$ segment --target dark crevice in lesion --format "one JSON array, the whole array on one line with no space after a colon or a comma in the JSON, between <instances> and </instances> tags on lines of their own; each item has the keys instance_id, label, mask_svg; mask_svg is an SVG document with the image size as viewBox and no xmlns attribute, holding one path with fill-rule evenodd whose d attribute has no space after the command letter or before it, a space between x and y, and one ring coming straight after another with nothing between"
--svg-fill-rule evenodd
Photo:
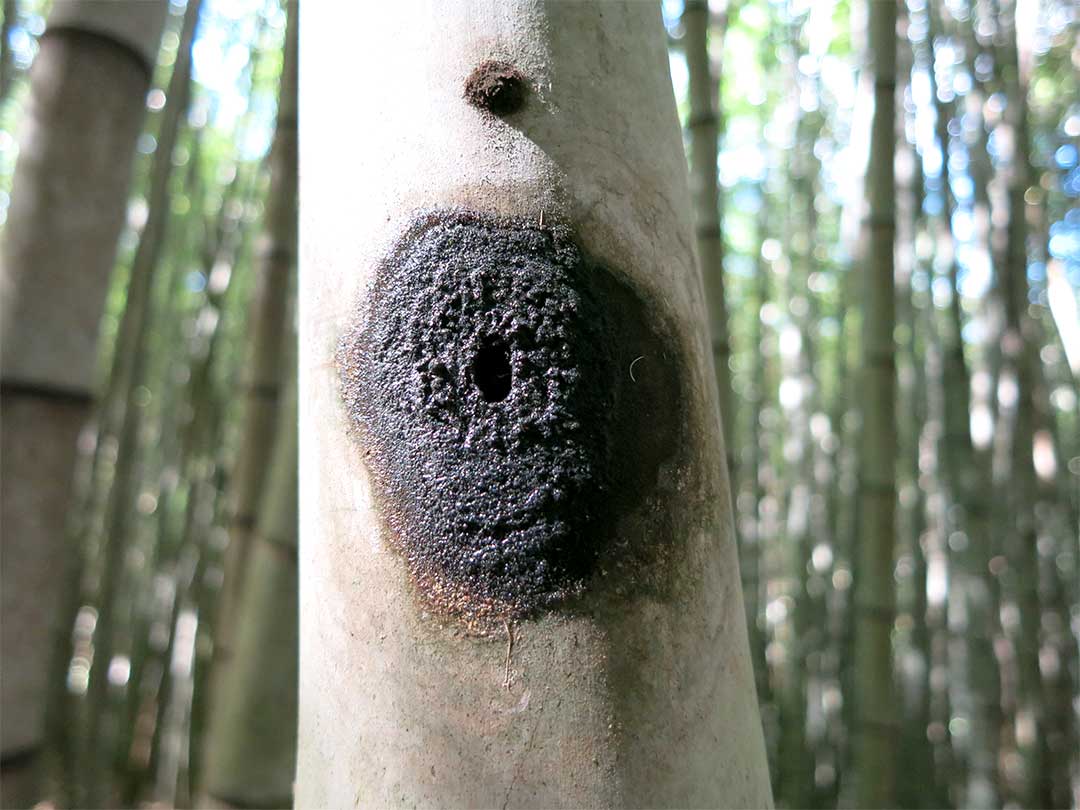
<instances>
[{"instance_id":1,"label":"dark crevice in lesion","mask_svg":"<svg viewBox=\"0 0 1080 810\"><path fill-rule=\"evenodd\" d=\"M485 401L492 403L504 401L510 393L512 382L512 373L509 350L504 342L496 337L489 337L482 342L474 357L471 368L473 380Z\"/></svg>"}]
</instances>

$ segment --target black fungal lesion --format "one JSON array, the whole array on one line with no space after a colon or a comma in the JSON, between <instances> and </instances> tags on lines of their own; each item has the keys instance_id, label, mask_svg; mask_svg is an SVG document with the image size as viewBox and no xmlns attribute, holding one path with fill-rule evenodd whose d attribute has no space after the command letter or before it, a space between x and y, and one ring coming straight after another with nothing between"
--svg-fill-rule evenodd
<instances>
[{"instance_id":1,"label":"black fungal lesion","mask_svg":"<svg viewBox=\"0 0 1080 810\"><path fill-rule=\"evenodd\" d=\"M459 211L428 214L415 223L378 268L354 327L343 336L337 353L343 396L351 420L370 454L379 511L392 544L402 553L420 593L439 611L481 624L523 617L555 606L586 590L602 561L625 553L616 531L617 520L655 487L660 466L679 446L684 414L680 357L653 312L626 282L587 258L568 231Z\"/></svg>"},{"instance_id":2,"label":"black fungal lesion","mask_svg":"<svg viewBox=\"0 0 1080 810\"><path fill-rule=\"evenodd\" d=\"M523 74L511 64L503 61L490 60L482 63L475 68L466 79L464 87L464 98L473 106L497 116L511 115L521 109L524 104L527 93L527 83Z\"/></svg>"}]
</instances>

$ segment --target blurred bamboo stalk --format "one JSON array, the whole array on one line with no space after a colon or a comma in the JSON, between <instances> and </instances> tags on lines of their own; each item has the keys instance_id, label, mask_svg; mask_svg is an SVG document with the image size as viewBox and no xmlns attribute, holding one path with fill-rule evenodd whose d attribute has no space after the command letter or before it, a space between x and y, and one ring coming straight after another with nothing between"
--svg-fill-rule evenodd
<instances>
[{"instance_id":1,"label":"blurred bamboo stalk","mask_svg":"<svg viewBox=\"0 0 1080 810\"><path fill-rule=\"evenodd\" d=\"M37 800L34 770L43 736L49 665L67 570L79 558L67 544L65 528L78 433L90 414L98 329L125 211L135 142L145 114L145 99L167 10L166 2L63 0L55 4L31 74L30 110L25 121L3 248L2 349L0 394L4 420L2 457L3 573L2 734L3 805L12 806ZM15 4L5 3L4 66L10 64L9 35Z\"/></svg>"},{"instance_id":2,"label":"blurred bamboo stalk","mask_svg":"<svg viewBox=\"0 0 1080 810\"><path fill-rule=\"evenodd\" d=\"M255 286L248 321L251 337L243 373L244 414L236 464L231 483L228 545L219 611L220 618L215 655L222 663L231 657L234 605L243 585L256 514L274 445L279 392L291 373L283 362L291 332L285 327L291 280L296 262L296 202L297 168L296 21L295 4L290 2L275 132L269 160L271 179Z\"/></svg>"},{"instance_id":3,"label":"blurred bamboo stalk","mask_svg":"<svg viewBox=\"0 0 1080 810\"><path fill-rule=\"evenodd\" d=\"M213 807L290 807L296 759L298 622L297 613L298 585L296 551L298 509L296 388L294 380L288 382L285 401L279 411L277 437L253 538L249 571L236 604L234 648L226 669L217 674L213 699L214 709L205 748L205 790Z\"/></svg>"},{"instance_id":4,"label":"blurred bamboo stalk","mask_svg":"<svg viewBox=\"0 0 1080 810\"><path fill-rule=\"evenodd\" d=\"M951 625L962 619L964 624L956 630L955 652L966 665L954 685L957 713L970 723L961 781L963 805L977 808L998 806L997 783L998 740L1001 720L998 666L993 648L998 610L997 592L990 570L992 552L987 494L990 490L989 463L977 454L971 434L971 388L969 368L964 351L959 265L952 227L956 204L952 189L949 125L955 115L951 104L942 101L937 85L935 58L941 43L936 37L943 35L936 8L926 6L927 46L924 60L936 117L934 135L942 157L941 174L942 215L937 224L937 243L951 293L943 328L936 330L940 334L942 429L938 456L944 475L947 496L958 508L951 511L948 529L950 536L959 531L965 538L963 547L954 553L949 600L960 608L951 612Z\"/></svg>"},{"instance_id":5,"label":"blurred bamboo stalk","mask_svg":"<svg viewBox=\"0 0 1080 810\"><path fill-rule=\"evenodd\" d=\"M1007 568L1005 579L1008 600L1014 605L1019 617L1009 633L1017 676L1015 697L1012 703L1015 745L1024 762L1014 781L1017 796L1025 807L1055 807L1046 748L1046 703L1040 665L1042 630L1041 580L1038 553L1039 530L1035 510L1038 494L1033 452L1036 429L1035 390L1040 384L1037 325L1028 313L1028 218L1026 197L1033 178L1028 131L1027 77L1019 58L1015 3L1005 3L999 13L1001 44L999 51L1006 101L1003 125L1012 137L1006 176L1007 227L998 236L1003 240L1002 263L998 268L995 290L1004 317L1000 339L1002 379L1015 391L1015 397L999 405L995 429L994 472L1000 515L997 525L1008 528L1002 542Z\"/></svg>"},{"instance_id":6,"label":"blurred bamboo stalk","mask_svg":"<svg viewBox=\"0 0 1080 810\"><path fill-rule=\"evenodd\" d=\"M288 806L291 801L292 778L295 765L295 709L297 637L295 552L283 558L278 544L296 544L295 333L287 324L287 307L296 252L296 189L297 167L296 108L298 23L295 3L290 3L277 121L270 159L271 180L260 269L250 320L253 335L248 360L247 406L239 453L230 528L230 545L225 567L213 675L213 712L207 738L203 789L215 803L248 806ZM284 411L277 407L278 391L283 382L290 390ZM264 711L268 702L278 708L273 714ZM260 503L258 520L248 519ZM250 584L245 572L252 568Z\"/></svg>"},{"instance_id":7,"label":"blurred bamboo stalk","mask_svg":"<svg viewBox=\"0 0 1080 810\"><path fill-rule=\"evenodd\" d=\"M120 389L127 392L123 398L117 438L117 454L106 510L94 637L94 655L87 696L88 720L83 755L87 805L93 807L108 805L112 770L109 745L102 743L106 715L110 712L108 686L115 639L113 622L120 579L129 540L129 524L138 472L137 468L143 410L136 401L135 390L145 382L153 288L160 266L170 219L170 188L174 168L173 153L190 98L192 51L202 0L189 0L184 12L175 64L169 81L150 180L147 217L132 264L125 306L116 345L116 357L112 374Z\"/></svg>"},{"instance_id":8,"label":"blurred bamboo stalk","mask_svg":"<svg viewBox=\"0 0 1080 810\"><path fill-rule=\"evenodd\" d=\"M719 88L722 67L712 56L723 52L720 47L710 50L710 40L724 42L725 14L714 20L707 0L686 0L682 17L686 39L685 49L689 80L690 115L686 127L690 140L690 185L695 214L695 233L698 259L704 283L728 470L733 480L736 467L735 399L733 394L730 369L731 349L724 281L724 242L721 222L722 192L718 182L718 149L723 130Z\"/></svg>"},{"instance_id":9,"label":"blurred bamboo stalk","mask_svg":"<svg viewBox=\"0 0 1080 810\"><path fill-rule=\"evenodd\" d=\"M895 543L896 461L894 240L896 230L894 160L896 147L895 122L897 11L895 2L868 0L869 13L866 67L873 86L874 102L866 183L866 206L859 271L863 278L862 377L860 387L860 462L857 513L858 527L855 605L855 634L856 724L855 732L856 804L865 808L895 806L897 733L899 727L893 673L891 636L895 615L895 584L893 575Z\"/></svg>"}]
</instances>

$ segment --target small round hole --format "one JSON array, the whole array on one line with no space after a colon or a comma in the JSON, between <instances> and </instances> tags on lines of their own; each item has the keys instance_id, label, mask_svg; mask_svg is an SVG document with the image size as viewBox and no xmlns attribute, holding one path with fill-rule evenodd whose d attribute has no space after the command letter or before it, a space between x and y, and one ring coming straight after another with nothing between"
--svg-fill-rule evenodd
<instances>
[{"instance_id":1,"label":"small round hole","mask_svg":"<svg viewBox=\"0 0 1080 810\"><path fill-rule=\"evenodd\" d=\"M519 110L524 102L527 89L524 77L514 66L508 63L495 61L487 61L478 66L469 76L465 85L465 99L474 106L498 116L509 115Z\"/></svg>"},{"instance_id":2,"label":"small round hole","mask_svg":"<svg viewBox=\"0 0 1080 810\"><path fill-rule=\"evenodd\" d=\"M475 356L472 365L473 380L485 400L489 402L503 401L509 394L512 380L509 352L505 344L497 339L489 339L484 341Z\"/></svg>"}]
</instances>

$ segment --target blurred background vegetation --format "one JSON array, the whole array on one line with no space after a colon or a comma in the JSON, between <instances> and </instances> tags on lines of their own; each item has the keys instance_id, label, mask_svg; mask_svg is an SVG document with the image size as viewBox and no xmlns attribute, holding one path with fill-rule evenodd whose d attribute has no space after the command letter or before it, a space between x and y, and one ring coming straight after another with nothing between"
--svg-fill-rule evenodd
<instances>
[{"instance_id":1,"label":"blurred background vegetation","mask_svg":"<svg viewBox=\"0 0 1080 810\"><path fill-rule=\"evenodd\" d=\"M788 807L851 807L854 735L853 597L857 568L863 293L860 284L866 165L895 160L896 527L892 543L896 612L891 627L898 807L1079 806L1080 466L1080 9L1073 0L911 0L898 6L896 154L870 153L873 88L865 78L866 6L849 0L735 0L708 4L663 0L674 88L690 151L703 131L715 150L715 166L692 164L702 253L722 262L722 281L708 284L723 313L724 417L749 632L777 805ZM265 806L288 803L295 732L295 602L295 441L291 441L291 279L265 269L271 259L288 269L294 257L295 150L271 161L280 93L296 92L282 76L288 14L279 0L204 0L186 16L195 29L186 73L184 2L173 0L136 148L134 181L102 326L94 417L81 434L70 530L79 554L69 578L50 691L43 799L64 806ZM0 222L6 219L31 66L49 7L46 0L5 0L0 78ZM237 552L252 531L272 537L277 558ZM1008 276L1018 217L1023 221L1020 279ZM153 273L137 284L140 250L152 256ZM347 75L325 102L348 104ZM249 696L249 713L228 711L239 693ZM233 643L250 665L229 664ZM1019 208L1009 193L1023 177ZM282 404L259 410L268 392Z\"/></svg>"}]
</instances>

